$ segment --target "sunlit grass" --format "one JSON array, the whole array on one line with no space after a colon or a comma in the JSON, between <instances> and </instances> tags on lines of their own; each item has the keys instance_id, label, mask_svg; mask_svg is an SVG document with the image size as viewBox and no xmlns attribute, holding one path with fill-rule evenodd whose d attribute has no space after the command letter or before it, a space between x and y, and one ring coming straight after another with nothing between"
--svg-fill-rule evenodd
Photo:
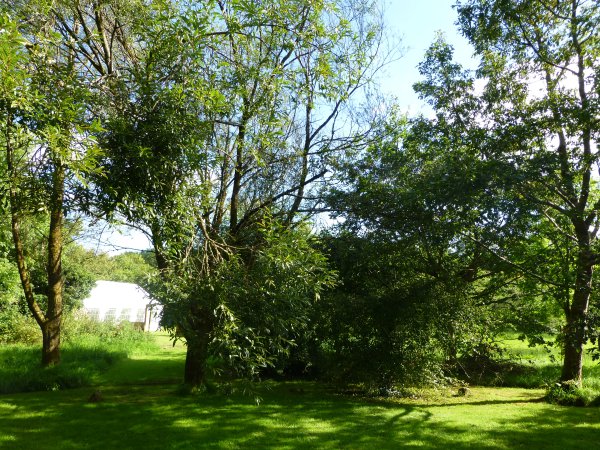
<instances>
[{"instance_id":1,"label":"sunlit grass","mask_svg":"<svg viewBox=\"0 0 600 450\"><path fill-rule=\"evenodd\" d=\"M505 351L505 357L510 358L510 363L506 365L506 370L497 377L499 385L516 386L531 388L543 388L547 390L549 401L572 405L600 405L600 366L588 350L584 354L583 381L582 386L573 386L566 390L562 385L558 384L561 373L562 356L560 346L531 346L525 341L518 339L516 335L507 334L498 342ZM547 342L552 338L547 337Z\"/></svg>"},{"instance_id":2,"label":"sunlit grass","mask_svg":"<svg viewBox=\"0 0 600 450\"><path fill-rule=\"evenodd\" d=\"M88 404L89 389L25 394L0 397L0 447L30 449L121 448L176 449L199 448L358 448L459 448L508 449L519 447L534 449L594 448L600 428L600 416L597 409L559 407L540 402L542 391L507 388L473 388L467 397L449 397L435 400L370 400L340 396L317 384L302 384L305 393L296 393L296 383L267 384L259 388L262 401L258 406L253 398L237 394L230 396L216 395L182 396L174 395L174 385L126 387L103 386L104 402Z\"/></svg>"},{"instance_id":3,"label":"sunlit grass","mask_svg":"<svg viewBox=\"0 0 600 450\"><path fill-rule=\"evenodd\" d=\"M257 386L255 395L243 395L240 388L229 395L220 394L180 395L178 388L183 370L185 347L179 344L174 348L165 335L159 335L155 349L134 353L95 375L95 386L61 391L0 395L0 449L105 449L116 448L183 449L209 448L220 449L295 449L299 448L342 449L450 448L507 449L519 448L542 449L595 448L600 431L600 416L598 408L576 408L551 405L542 401L544 389L471 387L467 396L458 396L453 389L424 390L413 399L381 399L343 396L325 385L317 383L263 383ZM89 395L99 388L104 399L96 404L88 401ZM524 343L523 352L529 351Z\"/></svg>"}]
</instances>

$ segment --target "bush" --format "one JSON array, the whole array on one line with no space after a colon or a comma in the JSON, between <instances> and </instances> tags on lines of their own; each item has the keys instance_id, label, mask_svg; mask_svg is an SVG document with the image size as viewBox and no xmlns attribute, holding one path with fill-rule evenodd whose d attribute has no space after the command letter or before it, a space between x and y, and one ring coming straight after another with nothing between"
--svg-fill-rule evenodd
<instances>
[{"instance_id":1,"label":"bush","mask_svg":"<svg viewBox=\"0 0 600 450\"><path fill-rule=\"evenodd\" d=\"M566 381L568 382L556 383L549 387L544 399L550 403L566 406L576 406L580 407L587 406L597 406L600 402L600 397L594 398L597 393L592 390L581 387L574 381Z\"/></svg>"},{"instance_id":2,"label":"bush","mask_svg":"<svg viewBox=\"0 0 600 450\"><path fill-rule=\"evenodd\" d=\"M383 242L343 235L323 238L323 245L333 268L338 272L341 283L334 289L324 293L312 310L312 328L303 341L298 341L301 347L297 353L306 355L304 367L310 366L321 377L340 384L362 383L375 390L388 390L397 385L422 387L444 383L450 362L456 361L457 355L467 352L480 335L486 335L487 324L472 305L463 285L452 286L417 271L411 266L414 256L401 246L396 247Z\"/></svg>"},{"instance_id":3,"label":"bush","mask_svg":"<svg viewBox=\"0 0 600 450\"><path fill-rule=\"evenodd\" d=\"M11 344L20 343L30 345L37 344L41 344L42 338L40 328L32 317L21 314L15 305L8 305L0 309L0 343L7 344Z\"/></svg>"}]
</instances>

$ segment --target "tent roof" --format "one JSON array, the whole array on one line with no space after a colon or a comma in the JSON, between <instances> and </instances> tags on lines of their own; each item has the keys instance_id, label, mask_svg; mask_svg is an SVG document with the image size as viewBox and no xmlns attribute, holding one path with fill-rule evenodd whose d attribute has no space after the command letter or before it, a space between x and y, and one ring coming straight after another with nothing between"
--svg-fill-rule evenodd
<instances>
[{"instance_id":1,"label":"tent roof","mask_svg":"<svg viewBox=\"0 0 600 450\"><path fill-rule=\"evenodd\" d=\"M93 308L105 309L110 308L144 308L151 300L148 294L142 288L135 284L131 283L114 282L110 281L97 281L88 298L83 301L84 307L88 309Z\"/></svg>"}]
</instances>

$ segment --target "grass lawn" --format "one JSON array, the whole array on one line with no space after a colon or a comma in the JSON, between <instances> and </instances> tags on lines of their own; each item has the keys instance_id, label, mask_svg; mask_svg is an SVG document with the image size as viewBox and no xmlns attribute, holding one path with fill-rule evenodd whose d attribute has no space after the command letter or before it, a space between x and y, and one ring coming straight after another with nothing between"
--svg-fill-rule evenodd
<instances>
[{"instance_id":1,"label":"grass lawn","mask_svg":"<svg viewBox=\"0 0 600 450\"><path fill-rule=\"evenodd\" d=\"M539 401L544 391L512 388L472 388L469 396L429 395L427 399L383 401L339 396L321 385L308 383L265 383L258 388L263 401L257 406L252 396L211 394L184 396L177 395L177 386L183 370L184 349L179 346L174 348L161 336L156 350L120 361L94 380L104 396L103 402L91 403L86 401L95 388L0 395L0 449L105 449L128 448L164 449L211 448L280 448L385 449L403 448L554 449L597 448L600 435L600 409L553 406Z\"/></svg>"},{"instance_id":2,"label":"grass lawn","mask_svg":"<svg viewBox=\"0 0 600 450\"><path fill-rule=\"evenodd\" d=\"M508 357L513 361L520 363L526 370L520 373L512 374L505 374L504 380L499 380L508 386L541 387L554 383L560 376L562 359L559 348L555 347L548 349L540 346L529 347L527 342L517 339L515 335L507 335L500 345L506 349ZM600 395L600 366L599 361L595 361L587 351L584 355L583 380L583 389L588 391L592 397Z\"/></svg>"}]
</instances>

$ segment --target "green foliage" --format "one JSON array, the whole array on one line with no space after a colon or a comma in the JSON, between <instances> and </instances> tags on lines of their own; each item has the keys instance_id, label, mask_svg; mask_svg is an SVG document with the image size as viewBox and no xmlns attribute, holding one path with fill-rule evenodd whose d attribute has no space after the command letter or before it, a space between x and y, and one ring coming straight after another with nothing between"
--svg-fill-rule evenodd
<instances>
[{"instance_id":1,"label":"green foliage","mask_svg":"<svg viewBox=\"0 0 600 450\"><path fill-rule=\"evenodd\" d=\"M64 283L63 298L64 306L66 312L83 307L83 300L87 298L95 284L95 281L91 273L84 267L74 264L70 259L65 258L63 273L65 281Z\"/></svg>"},{"instance_id":2,"label":"green foliage","mask_svg":"<svg viewBox=\"0 0 600 450\"><path fill-rule=\"evenodd\" d=\"M566 406L577 406L581 407L590 405L594 402L594 398L590 396L591 393L586 389L579 386L577 382L573 381L574 382L568 382L556 383L548 388L544 399L550 403Z\"/></svg>"},{"instance_id":3,"label":"green foliage","mask_svg":"<svg viewBox=\"0 0 600 450\"><path fill-rule=\"evenodd\" d=\"M95 284L95 280L92 274L85 265L82 265L75 255L79 250L73 250L73 247L77 247L77 244L73 243L64 246L62 262L63 270L63 306L66 313L82 307L84 299L88 296ZM46 309L47 299L46 301L48 286L46 265L44 261L45 253L42 246L37 246L32 249L30 253L30 271L35 293L39 304Z\"/></svg>"},{"instance_id":4,"label":"green foliage","mask_svg":"<svg viewBox=\"0 0 600 450\"><path fill-rule=\"evenodd\" d=\"M599 93L596 88L598 73L598 36L594 31L600 16L600 8L596 2L587 1L579 2L557 1L550 5L542 1L515 2L466 0L457 5L460 29L473 45L482 62L476 75L485 85L482 94L476 96L480 106L475 109L461 99L438 109L438 116L454 117L466 135L479 138L480 160L495 161L505 166L506 179L503 189L511 200L511 206L499 203L497 209L503 213L504 221L514 233L511 240L496 251L515 264L530 281L535 280L539 291L549 291L564 313L565 323L561 333L564 356L562 380L581 379L581 361L589 324L588 312L594 310L591 301L599 216L598 185L593 176L598 160L596 129ZM527 242L531 236L537 236L530 251L513 252L516 241ZM462 107L479 120L460 124ZM520 228L517 219L529 216Z\"/></svg>"},{"instance_id":5,"label":"green foliage","mask_svg":"<svg viewBox=\"0 0 600 450\"><path fill-rule=\"evenodd\" d=\"M3 39L9 70L3 72L7 93L20 100L4 108L14 137L5 145L16 144L18 163L12 180L19 211L33 212L82 210L127 221L151 234L158 269L173 278L174 297L190 307L189 296L207 298L197 313L242 332L239 339L264 347L289 347L293 335L302 332L306 299L331 281L327 279L308 289L297 278L315 279L324 261L306 260L296 263L283 254L293 249L309 259L316 255L312 250L287 240L286 229L301 226L303 203L312 203L313 184L325 175L336 154L361 141L368 130L351 111L351 97L367 89L380 66L378 50L383 35L374 0L295 2L279 0L265 5L231 0L206 2L201 9L188 2L74 2L66 0L50 5L33 1L18 2ZM140 261L132 256L122 256L106 278L140 282ZM45 267L59 267L39 260L31 266L37 299L49 291L42 280ZM259 227L267 213L278 220L280 247ZM250 306L240 304L246 293L250 304L263 312L269 324L266 338ZM238 303L234 316L221 299L226 292ZM65 264L72 277L83 283L84 274ZM206 280L216 294L197 287L198 280ZM228 288L221 287L225 275L236 281ZM277 318L286 311L291 322L286 326ZM196 305L178 317L195 317ZM74 305L81 292L68 288Z\"/></svg>"},{"instance_id":6,"label":"green foliage","mask_svg":"<svg viewBox=\"0 0 600 450\"><path fill-rule=\"evenodd\" d=\"M597 116L598 92L594 88L598 61L592 24L597 24L600 10L594 2L514 2L470 0L458 3L460 28L474 46L482 64L477 72L466 71L452 60L453 50L440 35L428 50L419 67L423 80L415 85L416 92L434 108L434 117L405 119L392 110L387 120L376 123L377 139L362 153L340 165L339 184L329 192L328 202L344 220L343 228L357 235L398 246L411 262L403 272L412 280L424 279L439 288L430 292L444 303L445 293L456 293L448 304L461 305L466 314L460 314L461 308L449 309L444 321L451 324L465 324L465 330L478 332L464 317L494 317L482 328L492 335L506 325L525 333L534 340L549 332L560 334L565 356L563 379L580 378L578 362L595 313L587 315L591 297L598 216L598 186L591 175L599 160L592 116ZM493 340L482 335L455 355L475 356L475 366L489 359ZM440 334L453 335L442 322L435 325ZM421 301L432 315L440 315L440 309ZM458 341L471 341L466 332ZM481 94L476 87L480 82L484 89ZM533 84L544 88L533 92Z\"/></svg>"},{"instance_id":7,"label":"green foliage","mask_svg":"<svg viewBox=\"0 0 600 450\"><path fill-rule=\"evenodd\" d=\"M112 256L105 254L97 254L90 251L82 261L87 270L92 274L95 280L101 280L132 283L140 285L144 285L156 272L156 262L152 252L146 252L146 254L135 252L126 252Z\"/></svg>"},{"instance_id":8,"label":"green foliage","mask_svg":"<svg viewBox=\"0 0 600 450\"><path fill-rule=\"evenodd\" d=\"M16 268L13 262L3 257L0 257L0 342L6 343L22 340L28 342L37 340L39 335L39 330L33 320L23 316L19 307L19 301L21 297L21 288L19 276Z\"/></svg>"},{"instance_id":9,"label":"green foliage","mask_svg":"<svg viewBox=\"0 0 600 450\"><path fill-rule=\"evenodd\" d=\"M313 330L305 344L308 348L309 360L323 376L345 383L360 381L387 388L396 384L423 386L435 383L445 383L460 356L469 354L492 334L498 325L485 308L481 308L469 296L469 286L449 283L416 270L414 265L419 255L409 248L380 241L375 236L359 238L347 233L324 238L324 245L332 265L340 274L341 286L324 294L322 301L316 305L313 315Z\"/></svg>"},{"instance_id":10,"label":"green foliage","mask_svg":"<svg viewBox=\"0 0 600 450\"><path fill-rule=\"evenodd\" d=\"M109 348L103 348L95 345L89 346L85 343L77 346L64 345L64 361L59 365L46 368L41 367L39 363L39 349L30 346L18 345L6 345L0 352L4 365L0 371L2 375L0 383L0 392L4 394L18 392L43 391L55 391L80 387L90 385L93 376L97 373L105 370L117 360L126 357L125 353L113 351Z\"/></svg>"},{"instance_id":11,"label":"green foliage","mask_svg":"<svg viewBox=\"0 0 600 450\"><path fill-rule=\"evenodd\" d=\"M0 312L0 343L11 343L38 344L42 341L38 325L33 318L28 315L23 314L22 308L15 304L3 306Z\"/></svg>"},{"instance_id":12,"label":"green foliage","mask_svg":"<svg viewBox=\"0 0 600 450\"><path fill-rule=\"evenodd\" d=\"M90 133L99 131L98 123L89 114L90 91L86 75L75 67L75 57L49 17L53 11L34 2L20 2L10 8L18 19L12 20L6 12L6 4L0 5L0 52L3 56L0 77L0 128L2 151L4 205L10 214L15 259L21 280L26 305L38 324L43 335L42 360L46 366L60 363L60 330L63 311L77 304L91 289L91 280L88 275L72 267L69 278L73 283L65 287L63 281L65 274L62 267L66 215L76 209L78 196L72 194L72 187L83 182L84 174L98 173L96 159L98 152ZM27 254L22 229L43 231L43 238L38 241L45 245L32 254ZM47 225L35 230L45 220ZM28 15L30 20L18 20Z\"/></svg>"},{"instance_id":13,"label":"green foliage","mask_svg":"<svg viewBox=\"0 0 600 450\"><path fill-rule=\"evenodd\" d=\"M139 253L129 252L116 255L111 258L115 270L114 270L109 278L102 278L107 280L114 281L128 282L138 284L142 284L154 273L156 263L154 259L150 259L151 263L149 263L149 259Z\"/></svg>"},{"instance_id":14,"label":"green foliage","mask_svg":"<svg viewBox=\"0 0 600 450\"><path fill-rule=\"evenodd\" d=\"M0 232L0 248L5 248L0 253L0 342L32 344L42 342L39 328L27 309L23 295L22 287L14 258L10 233L2 226L4 232ZM63 262L63 299L65 312L70 312L82 306L82 300L88 296L94 284L94 279L81 256L87 252L75 242L71 242L64 247ZM23 229L22 234L35 293L40 305L46 306L47 276L44 260L46 243L45 236L44 218L40 218L34 225Z\"/></svg>"},{"instance_id":15,"label":"green foliage","mask_svg":"<svg viewBox=\"0 0 600 450\"><path fill-rule=\"evenodd\" d=\"M322 254L312 246L312 238L307 228L287 229L271 219L267 219L256 228L253 237L253 245L240 254L232 254L209 274L189 273L184 279L179 272L167 284L160 283L150 287L150 292L164 304L163 323L185 336L186 340L205 339L204 333L208 334L209 345L207 367L217 373L227 370L252 378L256 376L259 369L273 364L280 358L284 358L295 345L295 340L306 332L311 309L323 291L335 284L335 274L328 269L326 261ZM209 324L209 328L197 326L200 319Z\"/></svg>"},{"instance_id":16,"label":"green foliage","mask_svg":"<svg viewBox=\"0 0 600 450\"><path fill-rule=\"evenodd\" d=\"M68 312L81 307L83 299L88 296L94 284L94 278L87 266L86 259L83 255L90 256L88 252L73 239L78 230L78 223L70 223L64 230L63 238L66 243L63 247L62 257L63 281L63 301L64 309ZM47 260L48 234L47 215L39 215L27 226L22 228L21 236L26 253L26 260L30 274L34 292L40 304L45 308L48 288ZM14 252L10 251L11 263L16 266L14 259ZM22 307L25 311L26 306L22 303ZM19 297L23 296L21 291Z\"/></svg>"},{"instance_id":17,"label":"green foliage","mask_svg":"<svg viewBox=\"0 0 600 450\"><path fill-rule=\"evenodd\" d=\"M146 231L151 238L157 266L167 286L158 290L174 312L173 299L183 302L176 322L191 346L205 347L195 339L218 323L242 335L229 347L240 347L238 339L260 348L272 345L286 347L296 329L292 307L288 313L292 322L287 329L275 319L265 338L260 325L244 324L249 306L232 307L220 300L228 295L237 302L247 294L249 303L264 312L267 319L281 315L285 300L270 302L275 311L267 312L268 296L290 296L289 305L301 305L308 290L286 273L292 266L301 274L304 269L272 254L262 254L253 247L264 216L271 215L283 229L301 226L305 204L312 210L317 181L324 177L333 160L350 146L362 142L369 129L361 114L354 114L352 99L367 91L380 64L378 52L383 35L375 0L296 2L280 0L258 5L254 2L229 0L206 2L201 9L192 3L180 1L152 3L128 2L94 4L66 2L55 18L56 28L75 42L67 48L77 55L75 65L100 81L89 86L96 95L93 111L99 118L103 129L94 133L103 152L98 162L102 170L92 173L76 197L85 200L85 210L120 219ZM112 52L88 52L87 47L104 48L110 34ZM252 279L264 270L264 284ZM232 279L230 288L221 286L225 277ZM208 287L198 287L201 279Z\"/></svg>"},{"instance_id":18,"label":"green foliage","mask_svg":"<svg viewBox=\"0 0 600 450\"><path fill-rule=\"evenodd\" d=\"M409 120L392 110L387 119L377 124L377 137L362 153L340 165L338 173L339 184L328 192L327 201L344 220L339 227L343 232L334 245L333 259L341 265L344 282L333 310L319 315L328 318L348 342L333 349L334 355L347 347L347 361L360 354L366 355L359 366L373 368L370 372L409 383L421 383L444 378L444 374L465 376L458 359L488 352L495 333L511 323L517 326L515 317L531 317L522 299L536 297L518 284L520 278L512 266L492 253L483 243L489 235L497 246L502 247L513 230L503 228L497 201L511 205L508 196L491 199L502 190L492 185L491 180L502 180L502 168L495 163L476 159L477 146L442 114L432 123L424 119ZM459 69L451 67L446 75L426 74L430 82L444 82L444 86L429 86L432 92L444 92L449 98L439 99L440 104L448 104L457 98L461 99L471 83ZM442 42L435 42L421 69L429 71L440 61L447 61L452 51ZM379 370L367 358L374 352L387 368ZM351 341L364 343L361 351L352 350ZM342 321L336 320L341 311L347 311ZM458 76L458 81L451 80L449 73ZM352 310L364 311L355 317ZM451 152L446 147L455 141Z\"/></svg>"},{"instance_id":19,"label":"green foliage","mask_svg":"<svg viewBox=\"0 0 600 450\"><path fill-rule=\"evenodd\" d=\"M152 339L150 335L134 327L132 323L126 321L122 322L103 322L92 319L83 311L79 310L67 315L64 322L64 341L69 344L75 346L85 343L90 346L97 345L110 347L116 352L122 352L129 354L138 350L143 350L146 346L151 347Z\"/></svg>"}]
</instances>

